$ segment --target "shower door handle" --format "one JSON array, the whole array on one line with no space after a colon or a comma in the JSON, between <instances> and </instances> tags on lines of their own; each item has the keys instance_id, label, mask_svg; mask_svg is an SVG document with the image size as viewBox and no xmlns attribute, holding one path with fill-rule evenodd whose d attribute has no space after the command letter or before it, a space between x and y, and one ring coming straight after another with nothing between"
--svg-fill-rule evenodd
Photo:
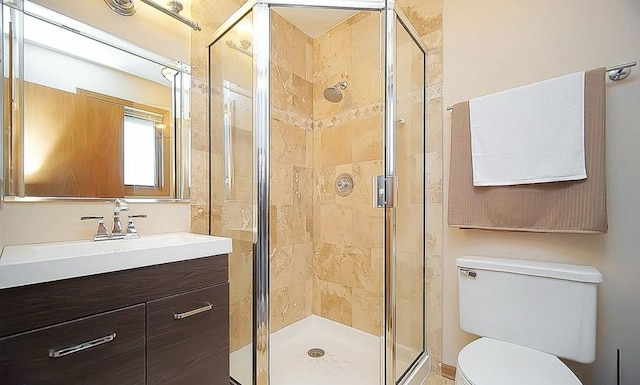
<instances>
[{"instance_id":1,"label":"shower door handle","mask_svg":"<svg viewBox=\"0 0 640 385\"><path fill-rule=\"evenodd\" d=\"M373 177L373 206L376 208L393 208L396 204L396 177L380 175Z\"/></svg>"},{"instance_id":2,"label":"shower door handle","mask_svg":"<svg viewBox=\"0 0 640 385\"><path fill-rule=\"evenodd\" d=\"M383 175L374 176L372 182L373 203L373 207L378 208L384 208L385 204L385 179Z\"/></svg>"}]
</instances>

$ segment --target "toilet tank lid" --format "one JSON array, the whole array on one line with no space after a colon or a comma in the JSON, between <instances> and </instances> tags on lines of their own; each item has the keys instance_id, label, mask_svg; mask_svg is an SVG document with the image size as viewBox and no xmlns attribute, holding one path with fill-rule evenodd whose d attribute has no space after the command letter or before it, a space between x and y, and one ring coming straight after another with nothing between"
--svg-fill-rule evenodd
<instances>
[{"instance_id":1,"label":"toilet tank lid","mask_svg":"<svg viewBox=\"0 0 640 385\"><path fill-rule=\"evenodd\" d=\"M590 283L601 283L603 279L602 275L599 270L591 266L532 261L498 258L474 256L465 256L456 259L456 265L461 268L496 271L527 275L544 277Z\"/></svg>"}]
</instances>

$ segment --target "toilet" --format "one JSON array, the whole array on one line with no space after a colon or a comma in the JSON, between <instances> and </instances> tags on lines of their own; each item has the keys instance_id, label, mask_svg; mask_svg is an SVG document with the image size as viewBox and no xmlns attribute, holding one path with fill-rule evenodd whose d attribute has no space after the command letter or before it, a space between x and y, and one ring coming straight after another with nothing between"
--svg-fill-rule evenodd
<instances>
[{"instance_id":1,"label":"toilet","mask_svg":"<svg viewBox=\"0 0 640 385\"><path fill-rule=\"evenodd\" d=\"M455 381L455 385L582 385L576 375L558 358L563 358L582 363L592 363L595 359L597 287L602 281L602 275L595 267L486 257L462 257L457 259L459 287L460 323L462 330L482 337L465 346L459 353Z\"/></svg>"}]
</instances>

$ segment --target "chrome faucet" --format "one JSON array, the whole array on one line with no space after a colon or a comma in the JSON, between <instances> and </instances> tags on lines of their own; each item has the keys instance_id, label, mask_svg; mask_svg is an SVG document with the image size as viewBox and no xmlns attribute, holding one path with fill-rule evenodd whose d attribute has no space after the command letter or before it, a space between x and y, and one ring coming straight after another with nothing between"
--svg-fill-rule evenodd
<instances>
[{"instance_id":1,"label":"chrome faucet","mask_svg":"<svg viewBox=\"0 0 640 385\"><path fill-rule=\"evenodd\" d=\"M129 207L126 201L122 199L116 199L114 202L113 217L113 226L111 234L108 233L105 224L103 216L85 216L81 217L81 220L98 220L98 228L93 238L94 241L110 240L117 239L130 239L139 238L139 234L134 224L133 219L136 218L147 218L147 215L142 214L138 215L130 215L128 218L128 224L125 232L123 232L122 224L120 214L123 211L129 211Z\"/></svg>"},{"instance_id":2,"label":"chrome faucet","mask_svg":"<svg viewBox=\"0 0 640 385\"><path fill-rule=\"evenodd\" d=\"M127 202L123 199L117 199L114 201L113 218L113 226L111 234L111 239L121 239L125 237L125 233L123 233L122 229L122 225L120 217L120 213L123 211L128 211L129 209Z\"/></svg>"}]
</instances>

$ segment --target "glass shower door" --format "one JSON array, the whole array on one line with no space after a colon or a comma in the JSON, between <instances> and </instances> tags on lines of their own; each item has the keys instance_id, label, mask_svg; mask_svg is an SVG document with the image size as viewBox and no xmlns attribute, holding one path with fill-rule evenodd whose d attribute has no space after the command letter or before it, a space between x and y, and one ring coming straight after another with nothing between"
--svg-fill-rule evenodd
<instances>
[{"instance_id":1,"label":"glass shower door","mask_svg":"<svg viewBox=\"0 0 640 385\"><path fill-rule=\"evenodd\" d=\"M230 331L230 372L232 379L244 385L252 385L253 351L252 339L253 335L253 232L254 228L253 207L253 189L254 169L253 144L254 129L253 116L253 56L251 45L253 30L253 15L251 11L232 27L214 41L209 50L210 66L210 119L211 197L210 230L211 234L233 238L233 251L229 256L230 313L229 317Z\"/></svg>"},{"instance_id":2,"label":"glass shower door","mask_svg":"<svg viewBox=\"0 0 640 385\"><path fill-rule=\"evenodd\" d=\"M393 122L388 129L395 130L392 157L389 161L395 163L395 191L393 203L395 219L389 247L394 255L392 259L393 267L392 291L395 304L393 320L395 382L399 384L408 384L413 383L412 377L419 373L428 373L426 338L425 306L426 280L426 265L425 242L426 235L425 188L425 82L425 65L426 53L414 30L400 11L394 17L394 58L393 67L395 75L393 79Z\"/></svg>"}]
</instances>

